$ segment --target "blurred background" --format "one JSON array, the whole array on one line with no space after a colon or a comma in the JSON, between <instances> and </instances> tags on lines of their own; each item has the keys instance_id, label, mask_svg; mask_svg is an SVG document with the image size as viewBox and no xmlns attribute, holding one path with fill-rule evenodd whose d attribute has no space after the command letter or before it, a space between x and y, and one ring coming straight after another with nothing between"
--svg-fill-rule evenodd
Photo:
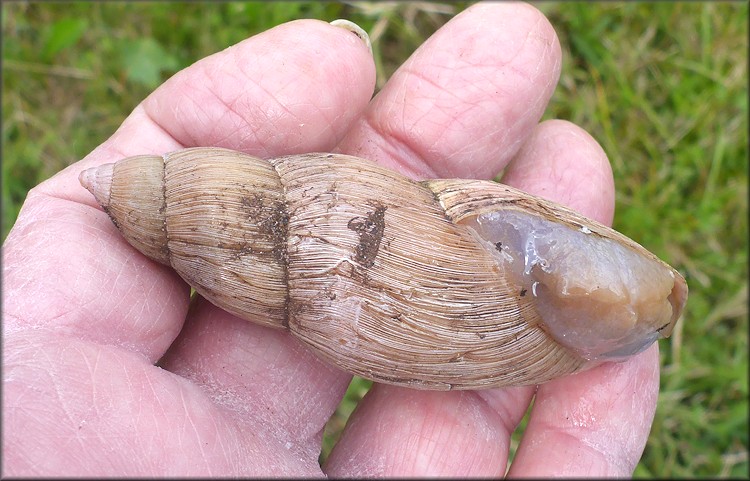
<instances>
[{"instance_id":1,"label":"blurred background","mask_svg":"<svg viewBox=\"0 0 750 481\"><path fill-rule=\"evenodd\" d=\"M662 386L655 423L635 477L748 477L748 3L541 2L535 5L549 17L561 40L563 55L561 80L544 118L563 118L583 126L600 142L612 163L617 191L614 226L683 272L691 288L686 313L670 340L661 342ZM30 188L84 156L113 133L128 113L166 78L194 62L258 32L295 18L351 19L370 33L378 71L378 88L424 40L468 3L387 2L97 3L2 3L2 239L6 237ZM321 459L327 455L357 402L370 386L369 382L356 378L326 429ZM514 437L514 449L522 433L524 422Z\"/></svg>"}]
</instances>

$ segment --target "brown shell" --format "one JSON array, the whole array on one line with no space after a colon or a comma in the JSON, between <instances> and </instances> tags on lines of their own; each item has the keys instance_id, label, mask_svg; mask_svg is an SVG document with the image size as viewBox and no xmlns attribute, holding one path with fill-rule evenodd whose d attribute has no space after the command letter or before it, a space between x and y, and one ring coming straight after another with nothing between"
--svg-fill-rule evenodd
<instances>
[{"instance_id":1,"label":"brown shell","mask_svg":"<svg viewBox=\"0 0 750 481\"><path fill-rule=\"evenodd\" d=\"M191 148L159 156L140 156L82 172L81 181L96 197L129 242L150 258L171 265L196 291L221 308L249 321L288 330L323 358L349 372L376 381L429 389L467 389L541 383L597 363L551 337L539 315L536 296L527 295L498 260L498 255L466 222L484 212L512 209L542 217L567 228L589 229L593 235L609 238L630 249L655 269L670 271L670 318L647 321L661 326L660 335L667 335L679 316L687 296L687 286L679 274L629 238L561 206L493 182L466 180L442 180L415 182L366 160L338 154L304 154L264 160L226 149Z\"/></svg>"}]
</instances>

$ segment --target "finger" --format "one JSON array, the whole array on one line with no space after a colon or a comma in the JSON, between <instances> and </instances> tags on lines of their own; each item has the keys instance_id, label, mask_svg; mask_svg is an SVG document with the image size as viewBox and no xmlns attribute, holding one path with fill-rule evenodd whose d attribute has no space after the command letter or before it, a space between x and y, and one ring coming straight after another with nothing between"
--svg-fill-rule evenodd
<instances>
[{"instance_id":1,"label":"finger","mask_svg":"<svg viewBox=\"0 0 750 481\"><path fill-rule=\"evenodd\" d=\"M139 105L112 136L81 162L63 171L41 187L43 192L94 205L90 195L78 183L78 172L87 167L133 155L146 154L161 154L184 147L213 146L229 148L265 158L295 153L331 150L341 140L353 121L366 107L374 90L375 72L373 60L365 43L350 31L316 20L300 20L280 25L199 61L170 78Z\"/></svg>"},{"instance_id":2,"label":"finger","mask_svg":"<svg viewBox=\"0 0 750 481\"><path fill-rule=\"evenodd\" d=\"M311 459L317 459L324 427L345 392L351 377L320 361L307 349L285 331L255 325L236 317L198 297L193 303L182 332L160 363L162 367L186 378L201 386L216 403L248 423L256 422L260 425L270 425L277 438L287 440Z\"/></svg>"},{"instance_id":3,"label":"finger","mask_svg":"<svg viewBox=\"0 0 750 481\"><path fill-rule=\"evenodd\" d=\"M5 334L25 330L54 330L59 334L92 341L98 344L120 346L140 353L152 363L159 358L178 333L187 309L189 289L171 269L153 262L122 241L117 231L103 212L81 204L40 194L30 194L3 246L3 279L4 283L3 330Z\"/></svg>"},{"instance_id":4,"label":"finger","mask_svg":"<svg viewBox=\"0 0 750 481\"><path fill-rule=\"evenodd\" d=\"M150 361L159 359L180 329L187 309L188 289L169 269L154 264L126 245L106 215L95 205L92 196L81 187L76 177L83 167L138 153L161 152L185 145L210 144L275 155L301 150L324 149L335 145L352 120L369 100L374 83L374 69L366 46L351 32L316 21L302 21L280 26L208 58L175 75L139 106L112 137L85 159L32 190L5 245L4 256L5 319L11 321L5 328L53 327L81 338L123 346L143 352ZM277 52L290 53L283 63ZM240 132L237 137L220 135Z\"/></svg>"},{"instance_id":5,"label":"finger","mask_svg":"<svg viewBox=\"0 0 750 481\"><path fill-rule=\"evenodd\" d=\"M590 370L541 385L537 391L529 422L509 472L509 476L542 477L551 475L568 477L591 476L630 476L643 451L653 417L658 393L658 347L652 347L643 353L620 363L608 363ZM614 187L611 170L605 154L593 138L572 124L561 121L549 121L540 125L506 170L503 181L516 187L561 203L603 223L610 225L614 210Z\"/></svg>"},{"instance_id":6,"label":"finger","mask_svg":"<svg viewBox=\"0 0 750 481\"><path fill-rule=\"evenodd\" d=\"M392 476L405 477L453 476L458 477L503 476L506 470L510 434L515 428L529 402L532 391L528 388L514 388L480 391L432 392L375 384L352 413L342 436L331 453L324 467L326 474L335 477L367 476L372 477Z\"/></svg>"},{"instance_id":7,"label":"finger","mask_svg":"<svg viewBox=\"0 0 750 481\"><path fill-rule=\"evenodd\" d=\"M463 405L451 415L440 409L425 409L415 415L402 407L402 403L409 403L414 394L404 389L388 388L390 396L374 396L365 407L354 412L326 467L329 474L350 476L373 472L413 476L427 475L425 459L438 460L442 475L467 474L478 476L503 474L506 465L510 435L527 408L532 392L531 388L501 389L475 392L475 401L489 402L490 409L475 411L469 398L461 397ZM601 219L613 209L611 171L605 154L594 140L580 129L567 122L551 121L540 124L508 167L506 180L518 188L559 201L579 199L576 207L586 215L596 215ZM460 393L424 393L420 399L422 406L447 406L452 396L464 396ZM544 173L567 171L557 182L547 182L547 177L537 177L528 171L537 169ZM401 440L409 437L424 440L410 447L408 456L395 457L395 453L405 449ZM474 446L473 458L467 463L457 439ZM479 413L466 424L455 423L455 413ZM487 439L491 432L493 443L477 444L477 439ZM588 178L602 178L602 183L588 182ZM389 423L383 420L393 417L395 421ZM570 189L579 190L574 196Z\"/></svg>"},{"instance_id":8,"label":"finger","mask_svg":"<svg viewBox=\"0 0 750 481\"><path fill-rule=\"evenodd\" d=\"M658 345L654 345L642 353L621 363L608 363L588 371L553 381L539 387L530 418L509 473L509 477L532 477L539 478L553 475L564 477L630 477L643 452L653 419L659 388L659 368Z\"/></svg>"},{"instance_id":9,"label":"finger","mask_svg":"<svg viewBox=\"0 0 750 481\"><path fill-rule=\"evenodd\" d=\"M586 132L572 123L560 120L549 120L538 125L532 135L506 169L502 178L502 182L520 189L562 204L606 225L611 225L614 210L614 185L611 167L605 153L596 141Z\"/></svg>"},{"instance_id":10,"label":"finger","mask_svg":"<svg viewBox=\"0 0 750 481\"><path fill-rule=\"evenodd\" d=\"M538 121L559 77L560 49L554 30L534 7L518 4L481 4L470 8L452 20L423 45L393 77L375 99L361 120L339 146L340 150L376 160L414 177L492 177L507 163ZM532 393L530 388L494 390L471 396L458 393L424 393L422 402L441 405L441 400L460 399L465 408L485 403L491 408L472 412L484 412L484 420L457 426L438 409L400 416L403 405L408 413L409 398L416 395L411 391L376 386L366 399L364 406L356 411L325 467L330 475L388 474L420 475L425 473L424 459L439 461L441 473L502 474L506 465L509 436L526 409ZM485 436L498 442L484 444L470 460L457 450L456 438L475 439ZM409 456L392 457L403 437L437 441L412 447ZM380 423L391 412L398 422ZM389 391L388 399L377 394L380 389ZM476 48L489 45L496 48Z\"/></svg>"},{"instance_id":11,"label":"finger","mask_svg":"<svg viewBox=\"0 0 750 481\"><path fill-rule=\"evenodd\" d=\"M560 50L554 31L541 14L532 7L515 4L475 5L452 20L423 45L393 77L372 103L365 116L339 146L340 150L377 160L414 177L491 177L504 166L539 119L559 76ZM398 446L398 439L404 432L419 433L421 426L440 426L444 419L439 414L404 422L405 416L391 429L380 429L377 421L385 412L395 412L395 404L373 394L372 400L351 417L355 423L348 426L326 465L329 474L340 475L375 472L419 475L423 467L413 461L420 458L422 449L415 450L410 460L395 464L378 455L390 446ZM503 412L503 423L478 423L483 427L491 425L497 439L506 440L498 446L499 455L484 457L485 461L468 468L473 474L504 472L509 433L523 414L531 394L531 389L521 389L512 396L505 390L488 391L465 402L480 402L482 398L493 399L494 412ZM445 459L444 473L467 472L460 458L444 451L455 445L449 442L436 443L433 459ZM456 437L452 429L442 431ZM496 48L475 48L493 44ZM453 392L439 396L460 396ZM526 39L518 47L517 38ZM471 433L474 427L470 426L464 432ZM362 446L353 453L352 446ZM397 400L402 396L394 394L392 399ZM438 399L426 394L425 399Z\"/></svg>"},{"instance_id":12,"label":"finger","mask_svg":"<svg viewBox=\"0 0 750 481\"><path fill-rule=\"evenodd\" d=\"M144 363L140 356L117 348L59 336L51 331L27 331L3 340L3 475L13 477L62 476L100 478L110 476L124 477L185 476L263 476L273 472L276 476L305 477L321 475L316 456L311 457L293 447L293 438L278 437L273 424L256 424L253 418L240 418L236 412L223 409L206 396L203 390L173 374Z\"/></svg>"},{"instance_id":13,"label":"finger","mask_svg":"<svg viewBox=\"0 0 750 481\"><path fill-rule=\"evenodd\" d=\"M254 325L230 315L199 299L190 313L182 332L160 364L164 367L186 377L202 387L221 405L236 412L244 418L253 416L260 422L273 425L280 438L289 439L295 447L303 450L312 459L317 459L324 427L344 393L351 377L343 372L327 367L287 333ZM286 110L308 106L294 115L293 126L275 125L259 141L249 142L246 137L240 136L240 142L224 146L267 157L303 151L331 150L351 122L351 118L364 108L371 95L374 84L374 72L366 45L348 31L313 21L319 40L309 31L291 45L284 47L282 42L289 41L290 33L283 33L283 39L270 39L268 48L287 48L295 53L283 62L296 63L295 55L302 55L297 66L302 69L312 69L320 75L293 87L290 79L278 78L264 88L269 89L278 84L284 86L284 96L275 96L269 106L247 111L259 118L253 124L265 122L262 117L282 103ZM342 55L332 54L331 65L309 65L318 50L340 51ZM288 139L277 133L287 131L294 133L301 128L299 124L316 124L317 128L307 127ZM303 70L290 76L294 79L309 77ZM297 137L310 135L302 145L295 144ZM298 43L304 44L312 51L300 52ZM299 95L298 99L289 99L288 95ZM311 103L316 103L315 108L308 112ZM179 131L176 136L183 137L188 135ZM345 63L343 69L333 62ZM265 76L257 82L268 82Z\"/></svg>"},{"instance_id":14,"label":"finger","mask_svg":"<svg viewBox=\"0 0 750 481\"><path fill-rule=\"evenodd\" d=\"M337 149L374 160L416 178L462 177L489 178L497 174L513 156L539 120L558 80L561 60L560 46L553 28L540 12L530 5L519 3L478 3L456 16L426 41L392 77Z\"/></svg>"}]
</instances>

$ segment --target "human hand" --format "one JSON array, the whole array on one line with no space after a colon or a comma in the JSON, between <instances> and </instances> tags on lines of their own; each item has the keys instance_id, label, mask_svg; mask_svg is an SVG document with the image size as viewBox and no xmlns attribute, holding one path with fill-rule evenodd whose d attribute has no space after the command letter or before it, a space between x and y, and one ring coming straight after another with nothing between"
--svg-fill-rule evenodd
<instances>
[{"instance_id":1,"label":"human hand","mask_svg":"<svg viewBox=\"0 0 750 481\"><path fill-rule=\"evenodd\" d=\"M4 247L4 475L163 475L330 476L391 475L503 476L506 468L510 435L534 397L531 419L508 475L629 476L641 455L652 421L658 389L658 351L656 346L621 364L608 364L540 386L465 392L429 392L375 384L352 415L345 431L322 469L318 464L322 431L344 393L351 377L322 363L286 333L246 323L198 298L189 303L189 288L171 270L148 260L128 245L76 178L82 169L136 154L165 152L191 146L222 146L266 158L301 152L337 151L371 159L415 178L465 177L490 178L505 167L504 182L569 206L598 221L610 224L613 212L613 180L607 158L595 141L580 129L564 121L538 122L559 76L560 49L552 27L533 6L501 3L475 5L453 19L416 51L371 102L376 71L366 46L350 33L319 21L298 21L279 26L199 62L171 78L136 108L114 135L83 160L32 190Z\"/></svg>"}]
</instances>

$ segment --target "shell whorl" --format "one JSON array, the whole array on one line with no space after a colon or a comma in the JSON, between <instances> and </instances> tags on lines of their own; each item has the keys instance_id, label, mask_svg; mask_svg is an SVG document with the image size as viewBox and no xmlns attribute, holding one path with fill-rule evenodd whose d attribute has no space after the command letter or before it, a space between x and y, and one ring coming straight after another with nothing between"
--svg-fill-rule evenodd
<instances>
[{"instance_id":1,"label":"shell whorl","mask_svg":"<svg viewBox=\"0 0 750 481\"><path fill-rule=\"evenodd\" d=\"M168 244L166 234L166 220L164 186L164 159L158 156L141 155L128 158L126 162L119 162L85 170L80 175L79 179L83 186L91 192L129 243L148 257L169 266Z\"/></svg>"}]
</instances>

